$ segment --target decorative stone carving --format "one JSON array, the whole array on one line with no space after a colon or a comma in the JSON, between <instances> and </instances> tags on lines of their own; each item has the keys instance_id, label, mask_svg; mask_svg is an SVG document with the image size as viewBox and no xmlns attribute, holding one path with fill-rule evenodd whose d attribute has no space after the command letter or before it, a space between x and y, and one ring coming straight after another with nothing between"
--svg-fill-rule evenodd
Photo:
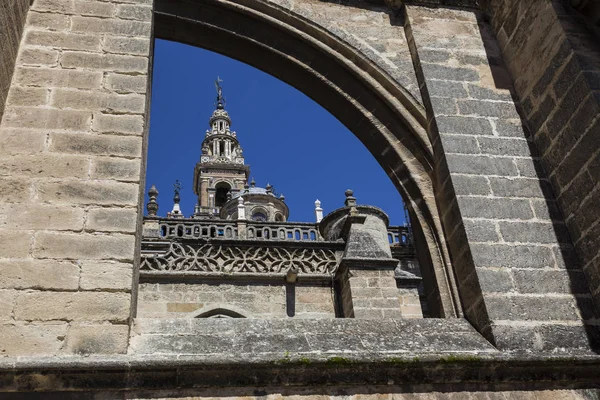
<instances>
[{"instance_id":1,"label":"decorative stone carving","mask_svg":"<svg viewBox=\"0 0 600 400\"><path fill-rule=\"evenodd\" d=\"M299 274L319 274L330 275L334 273L338 264L334 250L319 248L293 248L257 246L247 247L206 244L196 247L172 241L166 254L143 254L140 269L142 271L165 271L180 272L187 271L231 273L285 273L292 268L298 270Z\"/></svg>"}]
</instances>

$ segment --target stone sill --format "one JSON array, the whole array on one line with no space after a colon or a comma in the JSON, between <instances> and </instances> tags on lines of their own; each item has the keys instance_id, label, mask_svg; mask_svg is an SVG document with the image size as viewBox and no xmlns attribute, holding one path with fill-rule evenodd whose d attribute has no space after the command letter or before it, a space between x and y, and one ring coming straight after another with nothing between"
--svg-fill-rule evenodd
<instances>
[{"instance_id":1,"label":"stone sill","mask_svg":"<svg viewBox=\"0 0 600 400\"><path fill-rule=\"evenodd\" d=\"M442 386L446 390L466 390L470 384L480 388L483 383L492 387L508 387L519 390L597 387L600 377L600 356L557 357L549 354L533 356L455 352L442 354L428 354L412 353L379 360L377 356L315 357L306 354L301 358L292 357L275 360L241 355L228 357L219 355L197 356L108 356L37 358L22 358L0 361L0 392L51 391L139 390L178 389L216 387L320 386L413 385L427 385L432 389Z\"/></svg>"},{"instance_id":2,"label":"stone sill","mask_svg":"<svg viewBox=\"0 0 600 400\"><path fill-rule=\"evenodd\" d=\"M234 319L137 319L133 327L129 355L33 357L0 358L0 391L27 391L142 390L210 387L347 385L352 386L377 385L431 385L464 387L471 384L507 385L514 389L530 388L594 387L600 380L600 357L591 353L518 353L500 352L492 346L463 319L368 320L346 319L316 320L284 319L278 320Z\"/></svg>"}]
</instances>

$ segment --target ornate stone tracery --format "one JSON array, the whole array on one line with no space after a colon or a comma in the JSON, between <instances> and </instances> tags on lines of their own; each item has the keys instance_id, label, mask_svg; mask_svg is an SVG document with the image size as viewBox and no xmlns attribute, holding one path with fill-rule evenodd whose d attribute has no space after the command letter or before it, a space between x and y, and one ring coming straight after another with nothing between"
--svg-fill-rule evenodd
<instances>
[{"instance_id":1,"label":"ornate stone tracery","mask_svg":"<svg viewBox=\"0 0 600 400\"><path fill-rule=\"evenodd\" d=\"M291 269L297 269L299 273L332 275L336 270L339 262L334 249L322 248L286 248L279 246L244 246L218 245L208 243L197 247L173 241L165 254L142 254L140 271L156 271L179 272L187 271L229 273L285 273Z\"/></svg>"}]
</instances>

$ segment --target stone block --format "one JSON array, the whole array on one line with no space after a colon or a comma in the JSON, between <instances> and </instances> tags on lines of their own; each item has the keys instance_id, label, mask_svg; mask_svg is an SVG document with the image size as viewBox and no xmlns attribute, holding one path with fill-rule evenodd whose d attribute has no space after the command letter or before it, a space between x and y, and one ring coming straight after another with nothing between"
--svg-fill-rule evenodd
<instances>
[{"instance_id":1,"label":"stone block","mask_svg":"<svg viewBox=\"0 0 600 400\"><path fill-rule=\"evenodd\" d=\"M35 178L61 178L65 177L82 178L87 178L89 170L89 162L86 158L79 156L47 154L33 156L29 155L17 155L10 157L0 158L0 175L17 177L18 176L23 176Z\"/></svg>"},{"instance_id":2,"label":"stone block","mask_svg":"<svg viewBox=\"0 0 600 400\"><path fill-rule=\"evenodd\" d=\"M131 235L114 234L108 235L77 234L49 232L38 232L35 237L35 243L33 247L33 255L38 258L75 259L89 260L94 259L109 260L132 261L135 253L135 237ZM29 247L29 242L27 242L27 251Z\"/></svg>"},{"instance_id":3,"label":"stone block","mask_svg":"<svg viewBox=\"0 0 600 400\"><path fill-rule=\"evenodd\" d=\"M113 135L66 134L60 134L50 134L50 150L65 153L103 155L133 157L141 157L142 153L142 139L139 137L128 137Z\"/></svg>"},{"instance_id":4,"label":"stone block","mask_svg":"<svg viewBox=\"0 0 600 400\"><path fill-rule=\"evenodd\" d=\"M46 12L62 14L68 14L73 13L73 0L36 0L32 5L31 10L34 11Z\"/></svg>"},{"instance_id":5,"label":"stone block","mask_svg":"<svg viewBox=\"0 0 600 400\"><path fill-rule=\"evenodd\" d=\"M148 22L105 18L85 17L73 16L72 21L71 30L74 32L88 33L109 34L119 36L129 36L150 37L151 31L151 24Z\"/></svg>"},{"instance_id":6,"label":"stone block","mask_svg":"<svg viewBox=\"0 0 600 400\"><path fill-rule=\"evenodd\" d=\"M560 183L560 187L567 187L571 181L581 170L588 160L592 159L598 148L600 148L600 119L596 119L595 123L580 139L571 150L568 156L563 161L561 165L557 169L555 173Z\"/></svg>"},{"instance_id":7,"label":"stone block","mask_svg":"<svg viewBox=\"0 0 600 400\"><path fill-rule=\"evenodd\" d=\"M137 209L133 208L129 209L117 208L98 208L94 209L89 209L88 216L86 223L86 229L93 231L111 231L129 233L135 233L137 226Z\"/></svg>"},{"instance_id":8,"label":"stone block","mask_svg":"<svg viewBox=\"0 0 600 400\"><path fill-rule=\"evenodd\" d=\"M528 142L524 139L480 137L477 140L481 149L481 152L485 154L495 155L516 156L527 157L531 156L531 151Z\"/></svg>"},{"instance_id":9,"label":"stone block","mask_svg":"<svg viewBox=\"0 0 600 400\"><path fill-rule=\"evenodd\" d=\"M452 186L456 195L458 196L473 195L480 195L487 196L492 194L490 185L487 177L476 176L460 175L455 174L451 177L452 181Z\"/></svg>"},{"instance_id":10,"label":"stone block","mask_svg":"<svg viewBox=\"0 0 600 400\"><path fill-rule=\"evenodd\" d=\"M60 14L56 14L41 12L37 12L32 10L28 13L26 26L29 28L42 28L42 30L46 30L50 31L55 30L64 30L69 28L70 21L70 17L66 15Z\"/></svg>"},{"instance_id":11,"label":"stone block","mask_svg":"<svg viewBox=\"0 0 600 400\"><path fill-rule=\"evenodd\" d=\"M476 70L465 68L444 66L435 64L422 63L421 65L426 82L431 79L442 80L465 82L472 81L479 81L480 77Z\"/></svg>"},{"instance_id":12,"label":"stone block","mask_svg":"<svg viewBox=\"0 0 600 400\"><path fill-rule=\"evenodd\" d=\"M11 88L7 101L8 106L39 106L47 104L47 99L49 92L47 89L38 88L34 88L18 87L15 86Z\"/></svg>"},{"instance_id":13,"label":"stone block","mask_svg":"<svg viewBox=\"0 0 600 400\"><path fill-rule=\"evenodd\" d=\"M140 135L144 133L144 117L140 115L117 115L96 113L93 117L92 130L103 133L114 133Z\"/></svg>"},{"instance_id":14,"label":"stone block","mask_svg":"<svg viewBox=\"0 0 600 400\"><path fill-rule=\"evenodd\" d=\"M49 321L53 320L82 321L99 321L126 322L129 316L130 302L131 295L127 293L101 292L63 292L33 291L19 294L16 299L15 312L15 318L27 321Z\"/></svg>"},{"instance_id":15,"label":"stone block","mask_svg":"<svg viewBox=\"0 0 600 400\"><path fill-rule=\"evenodd\" d=\"M525 268L555 268L555 262L552 249L548 247L536 246L508 245L501 244L497 245L487 244L473 244L470 246L474 264L479 267L488 267Z\"/></svg>"},{"instance_id":16,"label":"stone block","mask_svg":"<svg viewBox=\"0 0 600 400\"><path fill-rule=\"evenodd\" d=\"M40 204L30 208L24 207L23 204L5 204L2 208L2 213L0 216L0 228L7 229L25 229L36 230L40 229L57 230L71 230L76 231L83 229L84 214L84 210L80 208L69 206L56 206Z\"/></svg>"},{"instance_id":17,"label":"stone block","mask_svg":"<svg viewBox=\"0 0 600 400\"><path fill-rule=\"evenodd\" d=\"M146 100L145 96L134 94L128 94L124 95L116 94L106 94L101 92L91 91L82 91L57 89L53 94L52 105L59 108L67 108L83 110L97 110L110 112L131 113L144 113Z\"/></svg>"},{"instance_id":18,"label":"stone block","mask_svg":"<svg viewBox=\"0 0 600 400\"><path fill-rule=\"evenodd\" d=\"M489 175L512 176L517 176L518 172L515 164L512 159L496 157L471 155L450 154L446 157L449 169L451 173L458 173L478 175Z\"/></svg>"},{"instance_id":19,"label":"stone block","mask_svg":"<svg viewBox=\"0 0 600 400\"><path fill-rule=\"evenodd\" d=\"M66 339L65 348L66 353L82 355L99 354L122 354L126 353L128 343L129 329L128 325L115 325L109 324L87 325L77 323L70 326Z\"/></svg>"},{"instance_id":20,"label":"stone block","mask_svg":"<svg viewBox=\"0 0 600 400\"><path fill-rule=\"evenodd\" d=\"M58 204L65 203L70 205L74 204L103 205L123 205L136 206L138 198L138 185L133 184L108 181L99 182L95 181L73 180L66 180L62 181L51 181L41 182L37 185L38 197L41 201Z\"/></svg>"},{"instance_id":21,"label":"stone block","mask_svg":"<svg viewBox=\"0 0 600 400\"><path fill-rule=\"evenodd\" d=\"M494 120L493 123L495 127L495 130L498 136L505 137L517 137L521 138L527 136L524 131L525 129L519 120L509 121L498 120Z\"/></svg>"},{"instance_id":22,"label":"stone block","mask_svg":"<svg viewBox=\"0 0 600 400\"><path fill-rule=\"evenodd\" d=\"M558 222L564 222L564 218L557 202L552 200L540 199L532 199L531 202L536 218L542 220L550 220Z\"/></svg>"},{"instance_id":23,"label":"stone block","mask_svg":"<svg viewBox=\"0 0 600 400\"><path fill-rule=\"evenodd\" d=\"M100 49L101 38L96 35L88 35L63 32L41 31L34 30L27 32L24 44L37 46L50 47L65 50L76 50L99 51Z\"/></svg>"},{"instance_id":24,"label":"stone block","mask_svg":"<svg viewBox=\"0 0 600 400\"><path fill-rule=\"evenodd\" d=\"M431 97L430 100L432 108L436 116L447 115L453 116L458 114L458 110L456 100L448 98Z\"/></svg>"},{"instance_id":25,"label":"stone block","mask_svg":"<svg viewBox=\"0 0 600 400\"><path fill-rule=\"evenodd\" d=\"M563 243L568 244L570 241L565 226L560 224L533 222L499 222L500 231L503 238L506 242L531 243L541 243L554 244Z\"/></svg>"},{"instance_id":26,"label":"stone block","mask_svg":"<svg viewBox=\"0 0 600 400\"><path fill-rule=\"evenodd\" d=\"M23 324L5 323L0 325L0 353L4 356L23 356L48 355L57 354L62 346L69 326L66 322L57 321L52 323L38 324ZM44 308L45 304L40 307Z\"/></svg>"},{"instance_id":27,"label":"stone block","mask_svg":"<svg viewBox=\"0 0 600 400\"><path fill-rule=\"evenodd\" d=\"M539 161L529 158L524 158L520 159L515 159L515 163L517 167L519 172L519 176L523 177L532 178L545 178L545 174Z\"/></svg>"},{"instance_id":28,"label":"stone block","mask_svg":"<svg viewBox=\"0 0 600 400\"><path fill-rule=\"evenodd\" d=\"M487 308L490 319L494 320L545 321L574 321L580 319L578 308L574 299L570 296L560 297L552 297L546 296L534 297L531 295L499 295L497 296L486 296L486 302Z\"/></svg>"},{"instance_id":29,"label":"stone block","mask_svg":"<svg viewBox=\"0 0 600 400\"><path fill-rule=\"evenodd\" d=\"M46 134L38 130L32 131L10 128L1 129L0 140L0 153L4 155L34 154L41 152L45 149L45 144L47 136Z\"/></svg>"},{"instance_id":30,"label":"stone block","mask_svg":"<svg viewBox=\"0 0 600 400\"><path fill-rule=\"evenodd\" d=\"M116 12L116 5L110 3L97 1L88 1L74 0L74 13L84 16L94 16L101 17L105 18L114 16Z\"/></svg>"},{"instance_id":31,"label":"stone block","mask_svg":"<svg viewBox=\"0 0 600 400\"><path fill-rule=\"evenodd\" d=\"M573 116L569 122L570 131L575 138L581 137L592 125L595 118L600 112L600 101L594 96L588 96L584 102Z\"/></svg>"},{"instance_id":32,"label":"stone block","mask_svg":"<svg viewBox=\"0 0 600 400\"><path fill-rule=\"evenodd\" d=\"M518 119L519 116L513 103L485 101L481 100L459 100L457 102L460 114L464 115L508 119Z\"/></svg>"},{"instance_id":33,"label":"stone block","mask_svg":"<svg viewBox=\"0 0 600 400\"><path fill-rule=\"evenodd\" d=\"M443 147L446 154L476 154L480 153L479 145L476 138L472 136L452 135L444 134L440 134L440 137L442 140Z\"/></svg>"},{"instance_id":34,"label":"stone block","mask_svg":"<svg viewBox=\"0 0 600 400\"><path fill-rule=\"evenodd\" d=\"M496 230L496 223L490 221L472 220L464 219L463 223L466 234L470 242L498 242L500 238Z\"/></svg>"},{"instance_id":35,"label":"stone block","mask_svg":"<svg viewBox=\"0 0 600 400\"><path fill-rule=\"evenodd\" d=\"M29 180L16 178L0 177L0 203L22 203L28 201L31 195L31 183Z\"/></svg>"},{"instance_id":36,"label":"stone block","mask_svg":"<svg viewBox=\"0 0 600 400\"><path fill-rule=\"evenodd\" d=\"M584 77L581 74L575 81L574 85L571 88L564 96L558 105L559 111L554 113L547 121L547 126L550 132L559 132L576 113L579 108L584 104L586 99L590 94L590 90Z\"/></svg>"},{"instance_id":37,"label":"stone block","mask_svg":"<svg viewBox=\"0 0 600 400\"><path fill-rule=\"evenodd\" d=\"M509 90L499 89L493 89L477 85L472 84L468 84L467 87L469 93L469 97L476 99L485 100L493 100L509 102L513 101Z\"/></svg>"},{"instance_id":38,"label":"stone block","mask_svg":"<svg viewBox=\"0 0 600 400\"><path fill-rule=\"evenodd\" d=\"M572 271L562 270L554 271L533 269L535 270L513 270L512 273L517 290L521 293L547 293L582 294L589 293L585 276L582 271Z\"/></svg>"},{"instance_id":39,"label":"stone block","mask_svg":"<svg viewBox=\"0 0 600 400\"><path fill-rule=\"evenodd\" d=\"M135 72L146 73L148 69L148 58L144 57L131 56L111 54L104 54L64 51L61 57L61 65L65 68L86 68L105 71L126 72Z\"/></svg>"},{"instance_id":40,"label":"stone block","mask_svg":"<svg viewBox=\"0 0 600 400\"><path fill-rule=\"evenodd\" d=\"M120 93L139 93L143 94L147 92L148 82L148 75L139 75L135 76L119 74L115 74L109 73L107 76L104 84L105 88Z\"/></svg>"},{"instance_id":41,"label":"stone block","mask_svg":"<svg viewBox=\"0 0 600 400\"><path fill-rule=\"evenodd\" d=\"M15 73L15 82L22 85L48 87L67 87L75 89L96 89L101 87L103 75L102 72L96 72L72 70L51 69L39 68L18 68Z\"/></svg>"},{"instance_id":42,"label":"stone block","mask_svg":"<svg viewBox=\"0 0 600 400\"><path fill-rule=\"evenodd\" d=\"M91 117L91 112L83 111L60 110L36 108L32 107L17 107L13 108L8 108L3 120L3 125L8 127L23 128L38 128L64 130L72 130L83 131L87 130L90 125Z\"/></svg>"},{"instance_id":43,"label":"stone block","mask_svg":"<svg viewBox=\"0 0 600 400\"><path fill-rule=\"evenodd\" d=\"M439 80L431 79L427 81L427 90L431 96L449 98L455 99L458 98L467 98L468 94L465 88L465 84L462 82Z\"/></svg>"},{"instance_id":44,"label":"stone block","mask_svg":"<svg viewBox=\"0 0 600 400\"><path fill-rule=\"evenodd\" d=\"M148 56L150 51L150 38L135 38L127 37L109 36L104 39L103 48L104 52L131 55Z\"/></svg>"},{"instance_id":45,"label":"stone block","mask_svg":"<svg viewBox=\"0 0 600 400\"><path fill-rule=\"evenodd\" d=\"M462 196L458 198L458 203L461 210L461 214L466 218L506 219L517 219L526 220L534 218L529 201L522 199L494 198L472 197L464 197Z\"/></svg>"},{"instance_id":46,"label":"stone block","mask_svg":"<svg viewBox=\"0 0 600 400\"><path fill-rule=\"evenodd\" d=\"M108 158L97 158L92 161L92 168L90 177L94 179L112 179L120 181L139 182L141 174L141 162L138 158L132 160L113 157Z\"/></svg>"},{"instance_id":47,"label":"stone block","mask_svg":"<svg viewBox=\"0 0 600 400\"><path fill-rule=\"evenodd\" d=\"M19 289L31 289L72 290L77 290L79 286L79 266L71 262L59 262L52 260L36 260L32 259L24 260L5 260L0 260L0 288Z\"/></svg>"},{"instance_id":48,"label":"stone block","mask_svg":"<svg viewBox=\"0 0 600 400\"><path fill-rule=\"evenodd\" d=\"M477 268L476 272L478 281L482 291L486 293L496 292L497 293L504 293L513 292L515 288L508 269L503 269Z\"/></svg>"},{"instance_id":49,"label":"stone block","mask_svg":"<svg viewBox=\"0 0 600 400\"><path fill-rule=\"evenodd\" d=\"M483 118L479 118L456 116L440 116L435 118L440 133L464 134L480 136L481 135L493 135L494 133L490 121Z\"/></svg>"},{"instance_id":50,"label":"stone block","mask_svg":"<svg viewBox=\"0 0 600 400\"><path fill-rule=\"evenodd\" d=\"M125 4L121 5L118 5L117 11L117 15L119 18L146 21L150 21L152 17L152 8L148 6L140 5L134 5Z\"/></svg>"},{"instance_id":51,"label":"stone block","mask_svg":"<svg viewBox=\"0 0 600 400\"><path fill-rule=\"evenodd\" d=\"M537 179L519 178L510 179L494 177L489 177L493 193L497 196L518 197L545 198L552 199L553 197L551 187L547 181Z\"/></svg>"},{"instance_id":52,"label":"stone block","mask_svg":"<svg viewBox=\"0 0 600 400\"><path fill-rule=\"evenodd\" d=\"M50 66L56 66L58 63L59 52L57 50L40 48L36 48L28 47L21 50L17 63L20 65Z\"/></svg>"},{"instance_id":53,"label":"stone block","mask_svg":"<svg viewBox=\"0 0 600 400\"><path fill-rule=\"evenodd\" d=\"M14 304L17 292L14 290L0 290L0 321L7 320L11 320L13 314ZM1 338L1 332L0 335Z\"/></svg>"}]
</instances>

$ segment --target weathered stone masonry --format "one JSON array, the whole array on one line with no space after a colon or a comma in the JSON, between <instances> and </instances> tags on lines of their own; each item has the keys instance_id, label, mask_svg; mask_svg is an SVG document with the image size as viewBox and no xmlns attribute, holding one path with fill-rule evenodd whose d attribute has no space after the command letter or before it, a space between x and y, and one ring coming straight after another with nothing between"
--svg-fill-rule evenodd
<instances>
[{"instance_id":1,"label":"weathered stone masonry","mask_svg":"<svg viewBox=\"0 0 600 400\"><path fill-rule=\"evenodd\" d=\"M2 154L2 186L3 218L0 232L2 253L0 280L3 300L2 353L6 355L24 354L126 352L131 299L133 262L136 251L136 229L142 160L150 31L151 7L137 2L101 2L41 0L35 2L29 12L1 128Z\"/></svg>"},{"instance_id":2,"label":"weathered stone masonry","mask_svg":"<svg viewBox=\"0 0 600 400\"><path fill-rule=\"evenodd\" d=\"M0 61L0 121L1 119L4 106L10 85L15 62L19 47L19 43L25 22L29 5L29 0L10 0L0 4L0 25L2 29L0 32L0 54L2 54Z\"/></svg>"},{"instance_id":3,"label":"weathered stone masonry","mask_svg":"<svg viewBox=\"0 0 600 400\"><path fill-rule=\"evenodd\" d=\"M110 0L35 0L28 13L17 56L0 61L0 108L6 95L0 130L0 349L3 390L122 390L209 387L208 395L223 395L215 386L344 385L385 394L436 389L465 394L518 397L524 393L500 391L597 387L597 318L593 301L600 293L599 213L598 42L584 20L566 2L493 0L481 1L482 9L441 7L434 1L419 3L299 0ZM409 205L413 222L420 227L427 295L439 306L433 313L447 318L371 322L354 319L307 321L221 321L217 332L213 321L181 318L177 321L134 318L145 149L149 93L148 88L152 35L210 48L258 66L309 94L348 126L379 161ZM21 27L14 23L0 25L0 51L14 49ZM0 7L0 21L18 21L28 5L21 1L18 8ZM591 392L565 391L528 394L582 399ZM162 392L163 397L183 396L184 392ZM12 79L8 94L2 94L8 78ZM399 382L410 386L388 389Z\"/></svg>"}]
</instances>

